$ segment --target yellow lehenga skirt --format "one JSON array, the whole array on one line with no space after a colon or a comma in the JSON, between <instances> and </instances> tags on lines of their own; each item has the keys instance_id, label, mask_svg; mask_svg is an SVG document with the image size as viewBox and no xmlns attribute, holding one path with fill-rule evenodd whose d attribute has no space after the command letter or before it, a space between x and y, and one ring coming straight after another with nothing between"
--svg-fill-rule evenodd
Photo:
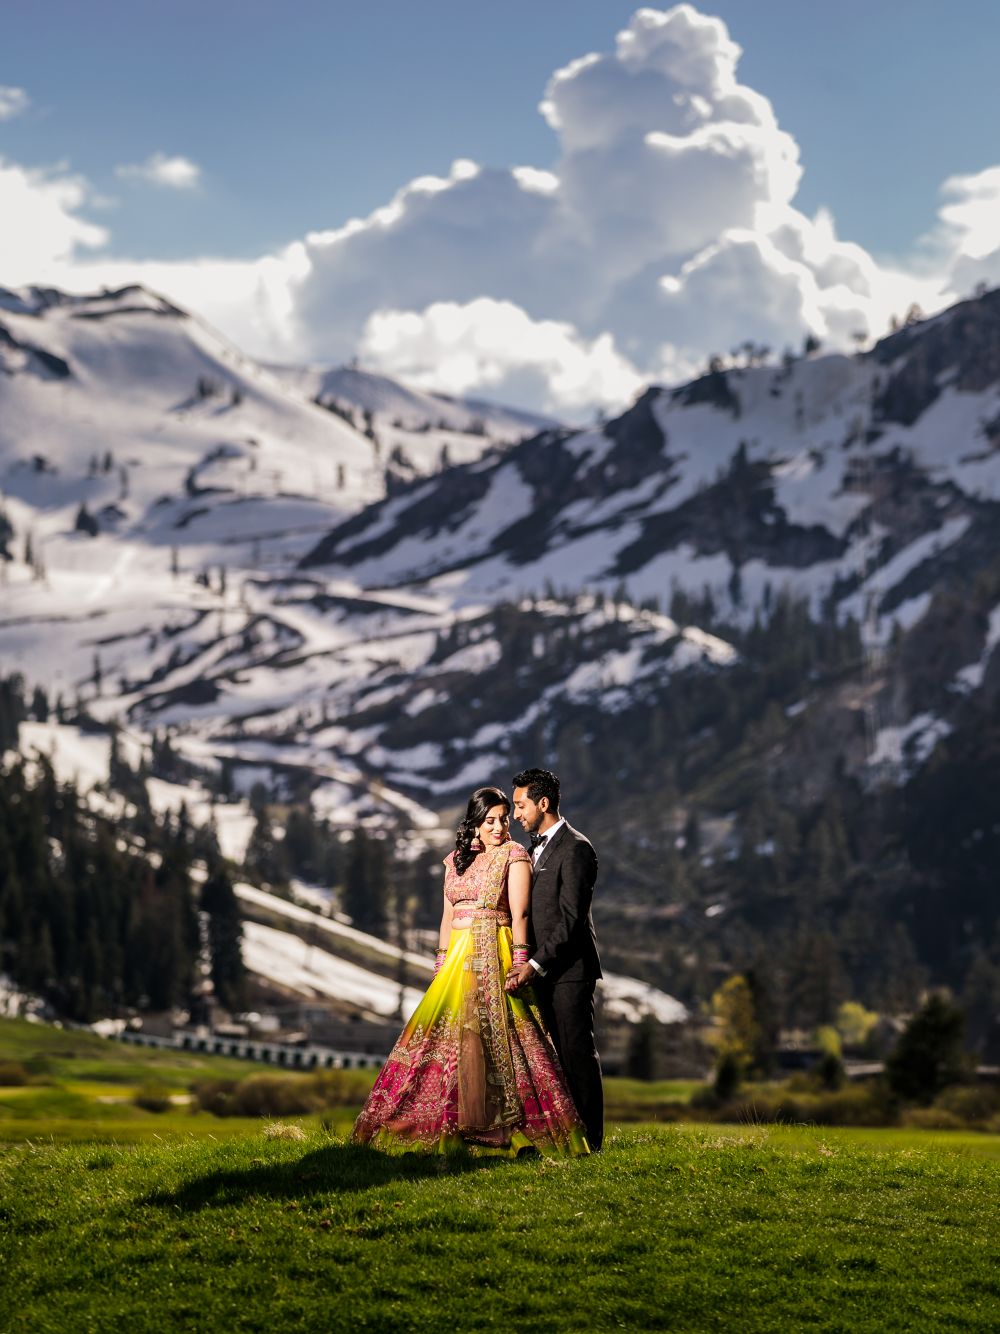
<instances>
[{"instance_id":1,"label":"yellow lehenga skirt","mask_svg":"<svg viewBox=\"0 0 1000 1334\"><path fill-rule=\"evenodd\" d=\"M417 1006L379 1074L351 1135L354 1142L387 1149L409 1148L438 1154L472 1146L484 1151L514 1156L522 1149L533 1148L550 1156L576 1156L590 1151L559 1062L530 988L508 995L502 983L513 962L511 928L497 923L497 913L479 912L471 927L452 930L444 964Z\"/></svg>"}]
</instances>

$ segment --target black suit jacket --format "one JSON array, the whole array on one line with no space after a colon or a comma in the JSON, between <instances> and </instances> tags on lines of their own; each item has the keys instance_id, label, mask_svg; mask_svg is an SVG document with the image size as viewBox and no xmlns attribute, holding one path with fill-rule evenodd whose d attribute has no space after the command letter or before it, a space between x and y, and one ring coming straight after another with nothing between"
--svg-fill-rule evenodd
<instances>
[{"instance_id":1,"label":"black suit jacket","mask_svg":"<svg viewBox=\"0 0 1000 1334\"><path fill-rule=\"evenodd\" d=\"M534 870L530 906L530 926L535 945L532 957L546 973L538 982L543 986L565 981L594 981L602 976L591 909L598 868L598 860L592 844L566 822L545 847Z\"/></svg>"}]
</instances>

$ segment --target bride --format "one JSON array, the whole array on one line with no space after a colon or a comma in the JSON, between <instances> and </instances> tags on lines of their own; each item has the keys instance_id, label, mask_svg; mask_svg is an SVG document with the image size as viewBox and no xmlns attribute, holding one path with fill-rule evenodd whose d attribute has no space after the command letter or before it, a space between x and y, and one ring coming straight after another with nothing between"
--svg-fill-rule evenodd
<instances>
[{"instance_id":1,"label":"bride","mask_svg":"<svg viewBox=\"0 0 1000 1334\"><path fill-rule=\"evenodd\" d=\"M512 1155L529 1146L549 1155L569 1156L589 1153L584 1130L567 1088L552 1042L542 1023L530 987L509 995L503 987L507 971L527 962L531 864L527 852L509 837L510 801L500 789L485 786L473 792L453 850L445 860L444 905L434 977L379 1074L352 1132L352 1142L383 1148L406 1147L441 1153L465 1143Z\"/></svg>"}]
</instances>

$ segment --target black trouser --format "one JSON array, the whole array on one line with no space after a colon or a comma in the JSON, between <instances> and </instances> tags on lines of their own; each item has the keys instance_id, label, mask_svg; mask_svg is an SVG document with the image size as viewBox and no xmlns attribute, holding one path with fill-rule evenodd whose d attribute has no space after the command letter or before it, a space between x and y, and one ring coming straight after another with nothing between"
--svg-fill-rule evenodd
<instances>
[{"instance_id":1,"label":"black trouser","mask_svg":"<svg viewBox=\"0 0 1000 1334\"><path fill-rule=\"evenodd\" d=\"M591 1149L600 1149L603 1138L603 1118L604 1108L602 1074L594 1037L595 981L561 981L553 986L547 986L540 980L535 989L541 1011L549 1029L575 1104L586 1130Z\"/></svg>"}]
</instances>

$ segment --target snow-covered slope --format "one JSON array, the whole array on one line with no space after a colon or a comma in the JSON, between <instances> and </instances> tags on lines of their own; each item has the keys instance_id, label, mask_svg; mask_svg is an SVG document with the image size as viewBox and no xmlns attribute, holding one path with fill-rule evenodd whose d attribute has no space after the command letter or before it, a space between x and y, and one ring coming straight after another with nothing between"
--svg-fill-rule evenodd
<instances>
[{"instance_id":1,"label":"snow-covered slope","mask_svg":"<svg viewBox=\"0 0 1000 1334\"><path fill-rule=\"evenodd\" d=\"M472 458L531 427L519 414L491 408L485 433L473 430L472 409L378 381L385 403L413 400L420 412L407 426L422 448L402 461L358 414L357 426L310 400L301 388L253 362L198 320L139 286L77 298L49 289L0 290L0 663L69 701L89 694L96 717L133 714L142 721L192 726L191 752L217 765L216 725L197 726L197 716L213 715L216 723L278 714L315 696L324 655L358 639L356 627L286 596L281 580L330 525L382 495L394 477L441 466L441 450L455 439ZM373 788L343 756L324 754L326 802L347 823L363 813L399 811L430 824L401 796ZM233 673L224 708L209 708L218 674ZM255 740L243 737L250 773L263 777ZM321 761L284 746L293 765ZM450 417L447 431L431 425L431 413ZM345 389L364 378L345 370ZM288 603L280 616L271 615L274 601ZM299 655L300 670L280 670ZM256 671L276 656L275 670Z\"/></svg>"},{"instance_id":2,"label":"snow-covered slope","mask_svg":"<svg viewBox=\"0 0 1000 1334\"><path fill-rule=\"evenodd\" d=\"M873 596L886 623L920 613L916 597L945 552L975 544L1000 495L1000 378L963 385L958 363L943 364L934 395L913 421L893 414L892 393L911 362L946 344L961 312L952 312L881 346L877 356L803 358L783 366L718 371L678 390L650 389L628 413L599 432L547 432L498 459L488 458L418 484L353 517L322 540L302 563L308 570L334 566L365 587L412 585L459 588L463 599L538 592L542 587L623 586L633 600L668 599L674 586L696 593L707 586L733 619L750 618L763 600L785 585L809 596L817 609L829 598L860 617Z\"/></svg>"},{"instance_id":3,"label":"snow-covered slope","mask_svg":"<svg viewBox=\"0 0 1000 1334\"><path fill-rule=\"evenodd\" d=\"M556 425L549 418L484 402L458 399L413 389L385 376L351 366L328 369L272 366L273 373L300 394L363 430L386 469L389 486L434 473L451 464L474 461L488 451L500 449Z\"/></svg>"},{"instance_id":4,"label":"snow-covered slope","mask_svg":"<svg viewBox=\"0 0 1000 1334\"><path fill-rule=\"evenodd\" d=\"M409 1016L423 992L415 986L404 986L402 997L395 976L401 951L395 946L322 915L248 885L238 884L235 892L251 915L264 913L289 929L253 920L244 921L244 958L250 971L299 995L329 998L357 1008L373 1016L392 1016L398 1012L401 1000L405 1018ZM685 1006L671 996L643 981L617 974L606 974L601 985L602 1006L609 1017L635 1023L648 1014L664 1024L681 1023L689 1016ZM425 986L432 978L433 962L430 957L406 951L404 958L409 968ZM362 966L344 954L354 946L384 961L381 972Z\"/></svg>"},{"instance_id":5,"label":"snow-covered slope","mask_svg":"<svg viewBox=\"0 0 1000 1334\"><path fill-rule=\"evenodd\" d=\"M414 434L436 428L458 434L484 435L495 441L515 441L554 425L552 420L541 415L477 400L461 399L411 388L384 375L352 366L309 368L270 364L268 368L280 379L311 400L331 402L360 414L371 412L379 424L396 422L401 428Z\"/></svg>"},{"instance_id":6,"label":"snow-covered slope","mask_svg":"<svg viewBox=\"0 0 1000 1334\"><path fill-rule=\"evenodd\" d=\"M717 617L747 627L784 589L807 599L814 613L856 618L871 653L878 654L894 632L907 631L934 613L934 596L971 583L1000 556L1000 296L996 291L891 336L865 356L788 357L779 365L719 369L677 390L650 388L625 415L598 431L549 431L497 458L488 457L390 496L335 528L302 561L305 571L351 576L362 589L418 589L451 599L456 608L584 587L666 609L709 596ZM897 681L885 689L889 727L911 729L918 759L947 731L939 698L930 710ZM954 659L936 693L973 688L983 677L992 642L988 609L954 641ZM627 647L572 677L574 687L589 675L609 699L641 684ZM888 732L874 754L900 748Z\"/></svg>"},{"instance_id":7,"label":"snow-covered slope","mask_svg":"<svg viewBox=\"0 0 1000 1334\"><path fill-rule=\"evenodd\" d=\"M347 424L304 400L202 323L140 287L92 297L72 297L35 290L6 296L0 320L0 467L5 495L65 522L84 501L106 530L135 532L145 544L191 546L249 540L259 519L263 502L282 498L285 517L298 527L310 510L314 525L382 494L381 472L369 441Z\"/></svg>"}]
</instances>

